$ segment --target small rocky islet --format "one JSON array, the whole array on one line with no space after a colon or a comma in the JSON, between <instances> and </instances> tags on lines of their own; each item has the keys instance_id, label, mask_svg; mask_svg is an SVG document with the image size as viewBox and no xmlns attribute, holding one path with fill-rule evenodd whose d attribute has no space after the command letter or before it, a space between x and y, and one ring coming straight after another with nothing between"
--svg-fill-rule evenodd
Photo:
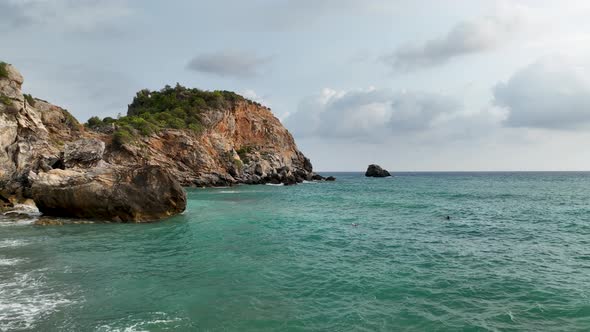
<instances>
[{"instance_id":1,"label":"small rocky islet","mask_svg":"<svg viewBox=\"0 0 590 332\"><path fill-rule=\"evenodd\" d=\"M393 176L385 169L384 170L381 166L374 164L370 164L372 165L369 165L365 173L366 178L367 177L373 177L380 178Z\"/></svg>"},{"instance_id":2,"label":"small rocky islet","mask_svg":"<svg viewBox=\"0 0 590 332\"><path fill-rule=\"evenodd\" d=\"M240 184L294 184L306 181L335 180L315 174L310 160L299 151L292 136L268 108L229 91L205 91L179 86L167 86L159 91L141 90L129 106L127 115L116 119L93 117L83 126L66 110L43 100L22 93L23 77L14 66L1 62L0 67L0 210L8 210L21 203L35 204L44 215L62 217L85 218L117 222L143 222L156 220L180 213L186 208L186 194L182 187L210 187Z\"/></svg>"}]
</instances>

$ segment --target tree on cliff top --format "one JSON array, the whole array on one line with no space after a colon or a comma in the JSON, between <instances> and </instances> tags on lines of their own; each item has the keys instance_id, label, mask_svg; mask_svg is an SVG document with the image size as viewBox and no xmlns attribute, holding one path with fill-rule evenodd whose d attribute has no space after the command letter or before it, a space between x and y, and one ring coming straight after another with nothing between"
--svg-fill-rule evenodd
<instances>
[{"instance_id":1,"label":"tree on cliff top","mask_svg":"<svg viewBox=\"0 0 590 332\"><path fill-rule=\"evenodd\" d=\"M199 116L210 109L225 109L233 106L236 102L243 101L258 104L230 91L205 91L197 89L190 89L178 84L174 87L166 86L159 91L152 91L145 89L138 92L128 107L127 115L116 119L108 117L103 119L96 117L91 117L85 125L90 129L99 130L106 128L115 128L114 136L114 143L123 144L131 142L139 135L147 136L166 128L179 129L189 129L198 133L204 128Z\"/></svg>"},{"instance_id":2,"label":"tree on cliff top","mask_svg":"<svg viewBox=\"0 0 590 332\"><path fill-rule=\"evenodd\" d=\"M219 109L229 107L237 101L245 100L244 98L230 91L205 91L197 89L190 89L177 84L174 88L167 86L159 91L152 91L145 89L138 92L134 98L133 102L129 105L127 115L132 116L139 115L147 113L154 114L173 111L175 109L182 109L188 113L198 113L209 108L212 109Z\"/></svg>"}]
</instances>

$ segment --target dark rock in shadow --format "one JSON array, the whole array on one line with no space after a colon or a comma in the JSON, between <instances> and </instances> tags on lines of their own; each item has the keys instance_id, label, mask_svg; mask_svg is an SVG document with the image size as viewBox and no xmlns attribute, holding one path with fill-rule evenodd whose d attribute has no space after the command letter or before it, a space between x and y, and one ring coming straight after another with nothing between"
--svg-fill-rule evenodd
<instances>
[{"instance_id":1,"label":"dark rock in shadow","mask_svg":"<svg viewBox=\"0 0 590 332\"><path fill-rule=\"evenodd\" d=\"M372 165L369 165L367 170L365 174L366 177L388 177L392 175L386 170L375 164L370 164Z\"/></svg>"},{"instance_id":2,"label":"dark rock in shadow","mask_svg":"<svg viewBox=\"0 0 590 332\"><path fill-rule=\"evenodd\" d=\"M41 173L35 176L32 187L32 196L38 208L44 215L75 218L103 219L118 222L140 222L153 221L181 213L186 208L186 194L180 184L171 174L161 167L157 166L146 166L137 168L117 167L109 167L80 170L76 169L69 169L63 170L57 169Z\"/></svg>"}]
</instances>

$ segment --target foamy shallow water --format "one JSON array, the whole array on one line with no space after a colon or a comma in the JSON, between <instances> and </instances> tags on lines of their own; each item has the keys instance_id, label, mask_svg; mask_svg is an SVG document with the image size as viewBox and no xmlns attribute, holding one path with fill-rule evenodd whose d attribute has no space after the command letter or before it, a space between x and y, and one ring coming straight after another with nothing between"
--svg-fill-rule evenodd
<instances>
[{"instance_id":1,"label":"foamy shallow water","mask_svg":"<svg viewBox=\"0 0 590 332\"><path fill-rule=\"evenodd\" d=\"M164 222L144 225L94 224L70 224L56 227L21 224L15 219L0 229L0 331L424 331L491 330L585 331L590 325L590 223L590 173L510 173L492 174L470 173L466 174L411 174L385 179L366 179L360 174L339 174L337 182L295 186L243 186L221 189L188 189L188 211Z\"/></svg>"},{"instance_id":2,"label":"foamy shallow water","mask_svg":"<svg viewBox=\"0 0 590 332\"><path fill-rule=\"evenodd\" d=\"M18 247L22 246L27 245L28 242L24 240L20 239L8 239L0 241L0 248L7 248Z\"/></svg>"},{"instance_id":3,"label":"foamy shallow water","mask_svg":"<svg viewBox=\"0 0 590 332\"><path fill-rule=\"evenodd\" d=\"M37 208L33 206L21 204L18 204L10 211L0 214L0 227L5 226L26 225L30 225L35 223L41 215L41 214Z\"/></svg>"},{"instance_id":4,"label":"foamy shallow water","mask_svg":"<svg viewBox=\"0 0 590 332\"><path fill-rule=\"evenodd\" d=\"M49 290L46 278L47 268L33 269L26 258L6 258L16 251L29 245L28 241L17 239L5 239L0 241L0 253L6 253L6 256L0 256L0 331L35 330L37 323L58 310L74 302L66 296L67 291ZM22 226L22 220L12 223L12 226Z\"/></svg>"},{"instance_id":5,"label":"foamy shallow water","mask_svg":"<svg viewBox=\"0 0 590 332\"><path fill-rule=\"evenodd\" d=\"M0 323L0 331L10 331L34 329L40 321L57 311L73 303L66 295L59 292L47 292L43 274L38 271L32 271L28 273L20 273L14 274L11 280L5 280L0 282Z\"/></svg>"},{"instance_id":6,"label":"foamy shallow water","mask_svg":"<svg viewBox=\"0 0 590 332\"><path fill-rule=\"evenodd\" d=\"M172 331L178 328L181 328L183 319L171 317L167 314L163 312L157 312L153 313L148 313L136 316L132 315L119 319L107 324L99 326L96 330L98 332L147 332L162 329Z\"/></svg>"}]
</instances>

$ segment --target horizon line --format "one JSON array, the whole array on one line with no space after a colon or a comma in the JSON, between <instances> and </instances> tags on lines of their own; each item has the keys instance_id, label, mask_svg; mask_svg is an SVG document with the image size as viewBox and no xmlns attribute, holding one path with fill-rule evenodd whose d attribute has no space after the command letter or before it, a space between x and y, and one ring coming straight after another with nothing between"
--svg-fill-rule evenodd
<instances>
[{"instance_id":1,"label":"horizon line","mask_svg":"<svg viewBox=\"0 0 590 332\"><path fill-rule=\"evenodd\" d=\"M538 172L539 173L544 172L548 173L552 172L556 173L561 172L563 173L568 172L575 173L586 172L590 172L590 170L411 170L402 170L398 171L388 171L391 173L505 173L509 172L514 173ZM314 173L363 173L366 171L353 170L345 171L341 170L337 171L332 171L318 170Z\"/></svg>"}]
</instances>

